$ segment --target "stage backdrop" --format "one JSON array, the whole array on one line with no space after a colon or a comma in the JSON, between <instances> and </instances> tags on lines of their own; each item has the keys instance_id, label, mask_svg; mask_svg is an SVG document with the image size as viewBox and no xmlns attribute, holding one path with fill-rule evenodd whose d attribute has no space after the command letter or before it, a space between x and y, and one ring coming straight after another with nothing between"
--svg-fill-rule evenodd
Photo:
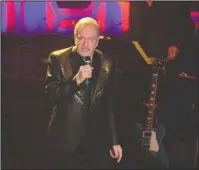
<instances>
[{"instance_id":1,"label":"stage backdrop","mask_svg":"<svg viewBox=\"0 0 199 170\"><path fill-rule=\"evenodd\" d=\"M38 2L31 2L24 0L16 2L14 1L6 1L2 2L2 33L27 34L33 34L37 33L46 34L50 33L67 34L72 34L74 26L79 19L85 17L92 17L96 19L99 23L101 27L101 31L108 34L120 34L127 31L129 27L129 2L110 2L88 1L54 1L50 0Z\"/></svg>"}]
</instances>

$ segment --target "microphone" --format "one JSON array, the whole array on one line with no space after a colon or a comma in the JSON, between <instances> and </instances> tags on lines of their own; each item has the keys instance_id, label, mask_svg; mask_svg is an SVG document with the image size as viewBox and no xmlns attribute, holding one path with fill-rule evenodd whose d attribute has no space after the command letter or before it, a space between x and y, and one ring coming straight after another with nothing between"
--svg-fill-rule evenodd
<instances>
[{"instance_id":1,"label":"microphone","mask_svg":"<svg viewBox=\"0 0 199 170\"><path fill-rule=\"evenodd\" d=\"M85 56L87 57L84 57L84 61L86 65L91 65L91 58L89 56ZM89 85L90 83L90 79L86 79L85 82L86 85Z\"/></svg>"}]
</instances>

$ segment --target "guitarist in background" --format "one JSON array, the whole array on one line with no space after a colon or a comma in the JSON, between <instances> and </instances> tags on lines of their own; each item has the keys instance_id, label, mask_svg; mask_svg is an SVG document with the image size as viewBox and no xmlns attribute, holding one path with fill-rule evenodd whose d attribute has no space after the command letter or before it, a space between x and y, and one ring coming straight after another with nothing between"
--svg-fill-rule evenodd
<instances>
[{"instance_id":1,"label":"guitarist in background","mask_svg":"<svg viewBox=\"0 0 199 170\"><path fill-rule=\"evenodd\" d=\"M183 55L179 55L175 57L168 57L165 69L165 76L159 78L159 89L158 93L157 98L158 103L157 112L160 116L159 119L163 122L166 127L166 133L164 143L167 149L168 154L170 158L170 164L172 168L194 168L195 157L197 150L197 130L196 113L194 113L194 104L196 103L198 94L197 83L197 70L195 57L197 56L194 49L188 56Z\"/></svg>"},{"instance_id":2,"label":"guitarist in background","mask_svg":"<svg viewBox=\"0 0 199 170\"><path fill-rule=\"evenodd\" d=\"M190 12L187 4L185 4L189 2L160 2L154 1L150 2L144 1L146 2L131 1L130 26L128 39L131 41L137 41L148 55L150 57L157 58L163 56L167 56L171 59L181 55L186 51L188 51L189 45L192 40L193 28L194 26L190 18ZM135 83L140 82L139 89L140 87L140 94L139 98L143 98L136 103L140 102L140 109L136 114L134 122L141 120L142 122L145 117L147 117L143 115L148 111L142 108L143 106L140 101L148 101L148 96L151 79L151 72L143 72L141 67L136 67L136 72L142 73L137 79L133 78ZM164 167L156 157L151 157L151 166L148 165L144 162L136 163L136 161L132 167L144 167L141 165L146 165L145 168L149 167ZM151 144L149 150L157 152L159 149L156 139L151 140ZM138 55L133 57L140 57L139 52ZM140 76L141 77L146 80L140 80ZM160 89L157 93L162 90L160 85ZM136 142L132 143L133 146ZM136 153L134 158L136 159ZM132 99L135 101L136 99ZM172 117L169 118L172 119Z\"/></svg>"}]
</instances>

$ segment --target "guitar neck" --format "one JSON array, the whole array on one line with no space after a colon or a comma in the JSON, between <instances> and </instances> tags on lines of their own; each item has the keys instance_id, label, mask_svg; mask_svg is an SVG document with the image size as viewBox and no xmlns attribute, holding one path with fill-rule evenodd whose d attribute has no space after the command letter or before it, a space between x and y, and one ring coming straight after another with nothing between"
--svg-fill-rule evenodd
<instances>
[{"instance_id":1,"label":"guitar neck","mask_svg":"<svg viewBox=\"0 0 199 170\"><path fill-rule=\"evenodd\" d=\"M152 82L150 91L149 100L148 112L147 117L146 126L146 130L151 130L153 129L153 125L155 110L156 93L157 89L158 75L158 70L157 70L153 73L152 78Z\"/></svg>"}]
</instances>

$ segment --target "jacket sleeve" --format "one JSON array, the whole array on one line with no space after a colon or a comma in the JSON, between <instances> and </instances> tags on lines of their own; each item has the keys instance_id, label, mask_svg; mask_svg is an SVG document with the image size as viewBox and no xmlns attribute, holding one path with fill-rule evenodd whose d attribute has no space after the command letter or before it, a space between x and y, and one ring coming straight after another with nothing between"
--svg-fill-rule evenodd
<instances>
[{"instance_id":1,"label":"jacket sleeve","mask_svg":"<svg viewBox=\"0 0 199 170\"><path fill-rule=\"evenodd\" d=\"M49 56L48 63L48 65L46 77L46 82L45 91L47 95L47 97L49 101L54 103L54 104L58 103L61 99L67 99L71 97L77 91L78 87L78 86L75 80L71 77L66 80L64 76L62 71L60 62L58 58L60 56L56 56L51 53Z\"/></svg>"},{"instance_id":2,"label":"jacket sleeve","mask_svg":"<svg viewBox=\"0 0 199 170\"><path fill-rule=\"evenodd\" d=\"M117 145L119 144L117 132L116 121L115 106L116 102L116 82L115 65L113 61L113 66L110 74L110 78L107 93L108 93L107 98L108 109L109 123L111 138L111 143L113 147L113 145Z\"/></svg>"}]
</instances>

